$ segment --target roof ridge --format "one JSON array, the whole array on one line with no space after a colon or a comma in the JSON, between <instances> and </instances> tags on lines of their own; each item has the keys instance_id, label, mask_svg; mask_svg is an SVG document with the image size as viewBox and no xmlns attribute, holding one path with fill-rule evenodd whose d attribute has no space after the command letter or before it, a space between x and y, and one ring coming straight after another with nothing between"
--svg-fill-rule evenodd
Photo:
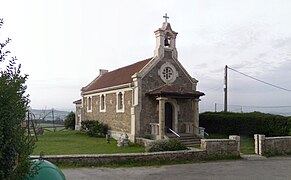
<instances>
[{"instance_id":1,"label":"roof ridge","mask_svg":"<svg viewBox=\"0 0 291 180\"><path fill-rule=\"evenodd\" d=\"M118 68L108 72L106 74L113 72L118 70L127 68L134 65L138 64L144 61L149 61L147 60L153 59L151 58L153 57L142 60L139 61L125 66L121 67Z\"/></svg>"},{"instance_id":2,"label":"roof ridge","mask_svg":"<svg viewBox=\"0 0 291 180\"><path fill-rule=\"evenodd\" d=\"M112 87L132 82L132 75L139 72L143 67L145 67L152 58L152 57L134 63L108 72L100 76L101 75L98 76L86 86L80 90L83 92L87 92L105 88Z\"/></svg>"}]
</instances>

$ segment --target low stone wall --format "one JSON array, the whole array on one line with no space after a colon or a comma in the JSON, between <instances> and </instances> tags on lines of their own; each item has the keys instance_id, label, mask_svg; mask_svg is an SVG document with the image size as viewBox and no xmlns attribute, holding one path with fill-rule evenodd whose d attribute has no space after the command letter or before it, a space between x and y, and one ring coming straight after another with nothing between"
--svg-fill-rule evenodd
<instances>
[{"instance_id":1,"label":"low stone wall","mask_svg":"<svg viewBox=\"0 0 291 180\"><path fill-rule=\"evenodd\" d=\"M63 155L45 156L42 158L56 164L60 163L71 164L99 165L106 164L115 164L113 163L119 164L131 162L157 162L166 161L189 160L204 160L207 158L206 151L202 150L188 150L184 151L169 151L165 152L147 153L139 153L117 154L109 154L75 155ZM37 159L39 156L31 156L31 159Z\"/></svg>"},{"instance_id":2,"label":"low stone wall","mask_svg":"<svg viewBox=\"0 0 291 180\"><path fill-rule=\"evenodd\" d=\"M256 134L254 135L255 143L255 150L256 154L263 155L272 155L287 154L291 154L291 136L272 137L265 137L265 135Z\"/></svg>"},{"instance_id":3,"label":"low stone wall","mask_svg":"<svg viewBox=\"0 0 291 180\"><path fill-rule=\"evenodd\" d=\"M238 156L240 155L239 150L239 136L231 136L230 139L219 140L207 139L201 139L201 149L196 149L180 151L154 152L156 153L139 153L117 154L109 154L71 155L62 155L44 156L43 158L53 163L76 164L92 165L113 164L119 164L131 162L153 162L185 160L205 160L213 158L222 158ZM144 143L151 143L150 141L148 142L141 138L141 140L137 139L137 142ZM31 156L31 159L37 159L39 156Z\"/></svg>"},{"instance_id":4,"label":"low stone wall","mask_svg":"<svg viewBox=\"0 0 291 180\"><path fill-rule=\"evenodd\" d=\"M147 147L151 146L151 145L155 140L148 139L144 138L136 138L136 139L135 143L145 147Z\"/></svg>"},{"instance_id":5,"label":"low stone wall","mask_svg":"<svg viewBox=\"0 0 291 180\"><path fill-rule=\"evenodd\" d=\"M229 139L201 139L201 148L202 150L206 150L207 155L215 157L215 156L219 157L232 156L239 156L240 154L240 138L241 137L232 135L233 136L229 136Z\"/></svg>"}]
</instances>

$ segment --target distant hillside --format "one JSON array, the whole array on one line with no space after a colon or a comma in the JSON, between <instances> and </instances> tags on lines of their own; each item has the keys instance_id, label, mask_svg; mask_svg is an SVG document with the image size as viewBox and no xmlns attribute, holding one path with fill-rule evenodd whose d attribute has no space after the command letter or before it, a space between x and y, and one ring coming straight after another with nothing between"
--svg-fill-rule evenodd
<instances>
[{"instance_id":1,"label":"distant hillside","mask_svg":"<svg viewBox=\"0 0 291 180\"><path fill-rule=\"evenodd\" d=\"M62 111L54 109L52 110L53 109L48 109L44 110L46 109L41 110L37 109L32 109L31 112L35 115L35 119L40 119L45 118L45 120L53 120L53 116L55 120L57 119L61 119L63 120L68 115L69 111Z\"/></svg>"}]
</instances>

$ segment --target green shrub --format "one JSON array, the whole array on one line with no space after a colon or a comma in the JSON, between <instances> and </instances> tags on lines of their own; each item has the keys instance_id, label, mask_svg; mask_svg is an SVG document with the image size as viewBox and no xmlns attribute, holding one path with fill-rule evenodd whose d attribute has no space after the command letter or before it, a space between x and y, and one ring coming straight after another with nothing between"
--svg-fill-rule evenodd
<instances>
[{"instance_id":1,"label":"green shrub","mask_svg":"<svg viewBox=\"0 0 291 180\"><path fill-rule=\"evenodd\" d=\"M85 120L87 121L82 121L81 124L81 130L86 132L89 136L104 136L106 135L108 130L108 126L107 124L99 123L98 121L94 120Z\"/></svg>"},{"instance_id":2,"label":"green shrub","mask_svg":"<svg viewBox=\"0 0 291 180\"><path fill-rule=\"evenodd\" d=\"M155 152L166 151L170 151L187 150L188 149L185 145L181 144L178 140L174 139L161 139L163 140L158 140L153 143L150 147L145 150L148 152Z\"/></svg>"},{"instance_id":3,"label":"green shrub","mask_svg":"<svg viewBox=\"0 0 291 180\"><path fill-rule=\"evenodd\" d=\"M288 131L289 131L288 135L291 136L291 117L289 117L288 120L288 128L289 126Z\"/></svg>"},{"instance_id":4,"label":"green shrub","mask_svg":"<svg viewBox=\"0 0 291 180\"><path fill-rule=\"evenodd\" d=\"M7 48L12 39L8 38L3 38L0 31L0 104L0 180L20 180L25 179L26 176L35 172L34 170L30 169L31 164L30 155L34 148L34 138L27 134L27 129L23 125L28 122L25 120L27 111L29 107L29 97L26 92L26 82L29 76L21 74L21 64L19 64L16 57L12 55L10 51ZM0 29L3 27L4 21L1 17L0 20Z\"/></svg>"},{"instance_id":5,"label":"green shrub","mask_svg":"<svg viewBox=\"0 0 291 180\"><path fill-rule=\"evenodd\" d=\"M267 136L277 136L288 135L290 131L291 127L291 118L286 117L278 115L275 115L257 112L248 113L214 112L207 112L200 114L200 126L205 127L206 133L223 134L228 134L226 135L234 134L250 136L254 134L264 134Z\"/></svg>"},{"instance_id":6,"label":"green shrub","mask_svg":"<svg viewBox=\"0 0 291 180\"><path fill-rule=\"evenodd\" d=\"M74 112L70 112L66 117L64 123L65 128L68 129L75 130L75 114Z\"/></svg>"}]
</instances>

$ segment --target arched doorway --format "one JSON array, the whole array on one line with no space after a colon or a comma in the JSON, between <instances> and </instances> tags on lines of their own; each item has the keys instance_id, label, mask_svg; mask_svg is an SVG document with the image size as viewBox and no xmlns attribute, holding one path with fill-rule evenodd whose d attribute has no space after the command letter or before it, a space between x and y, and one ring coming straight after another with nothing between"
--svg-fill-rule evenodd
<instances>
[{"instance_id":1,"label":"arched doorway","mask_svg":"<svg viewBox=\"0 0 291 180\"><path fill-rule=\"evenodd\" d=\"M172 107L171 103L167 102L165 104L165 121L166 131L167 133L171 131L168 130L168 128L173 129L173 105Z\"/></svg>"}]
</instances>

